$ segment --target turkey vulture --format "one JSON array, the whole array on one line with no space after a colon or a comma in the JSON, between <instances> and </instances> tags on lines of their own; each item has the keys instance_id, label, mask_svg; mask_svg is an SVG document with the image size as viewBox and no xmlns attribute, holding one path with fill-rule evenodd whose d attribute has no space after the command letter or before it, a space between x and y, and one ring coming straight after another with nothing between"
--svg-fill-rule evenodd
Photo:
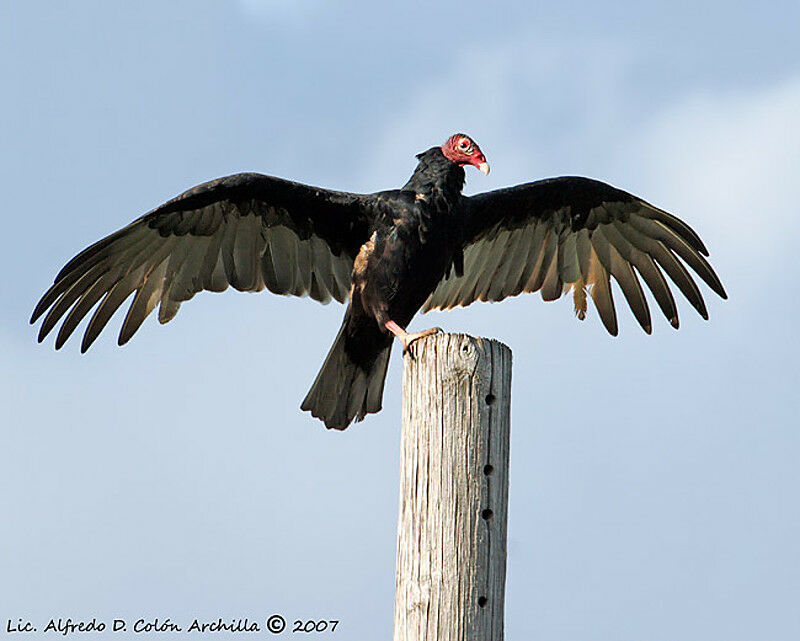
<instances>
[{"instance_id":1,"label":"turkey vulture","mask_svg":"<svg viewBox=\"0 0 800 641\"><path fill-rule=\"evenodd\" d=\"M241 291L269 290L277 294L307 296L322 302L349 300L342 326L316 380L301 406L330 428L343 429L366 414L379 411L393 334L407 347L410 342L437 329L409 335L404 329L418 311L452 308L540 290L543 300L551 302L571 290L578 319L586 318L588 293L609 333L617 335L617 320L609 280L613 275L644 332L651 333L651 317L638 274L673 327L679 327L676 307L664 271L704 319L708 317L701 293L686 267L690 267L717 294L726 299L724 287L705 258L709 253L696 233L685 222L637 197L599 181L581 177L551 178L467 197L461 194L468 164L488 175L489 166L478 145L466 134L454 134L445 143L417 155L419 164L403 188L366 195L327 190L255 173L235 174L194 187L84 250L66 264L34 310L30 323L45 315L38 336L40 342L63 319L54 344L59 349L91 309L96 308L85 331L80 351L86 351L121 304L133 294L117 343L126 343L157 304L160 323L172 320L182 303L202 290L223 291L230 285Z\"/></svg>"}]
</instances>

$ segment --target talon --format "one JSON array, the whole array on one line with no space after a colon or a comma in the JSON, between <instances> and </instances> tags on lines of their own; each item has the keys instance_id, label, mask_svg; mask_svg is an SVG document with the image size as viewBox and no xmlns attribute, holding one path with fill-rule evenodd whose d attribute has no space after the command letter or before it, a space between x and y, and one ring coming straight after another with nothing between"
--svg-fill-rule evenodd
<instances>
[{"instance_id":1,"label":"talon","mask_svg":"<svg viewBox=\"0 0 800 641\"><path fill-rule=\"evenodd\" d=\"M411 344L418 339L443 332L442 328L438 327L435 327L418 332L410 333L407 332L393 321L389 320L384 326L399 339L403 347L403 356L407 353Z\"/></svg>"},{"instance_id":2,"label":"talon","mask_svg":"<svg viewBox=\"0 0 800 641\"><path fill-rule=\"evenodd\" d=\"M406 340L408 345L417 340L428 336L433 335L444 332L440 327L433 327L422 331L413 333L406 336Z\"/></svg>"}]
</instances>

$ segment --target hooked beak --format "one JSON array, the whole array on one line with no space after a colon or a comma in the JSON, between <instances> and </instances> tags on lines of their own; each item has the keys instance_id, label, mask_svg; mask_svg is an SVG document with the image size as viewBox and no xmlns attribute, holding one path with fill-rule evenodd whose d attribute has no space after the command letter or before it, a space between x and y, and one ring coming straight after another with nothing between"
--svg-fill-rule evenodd
<instances>
[{"instance_id":1,"label":"hooked beak","mask_svg":"<svg viewBox=\"0 0 800 641\"><path fill-rule=\"evenodd\" d=\"M477 165L477 167L483 174L488 176L489 172L490 172L490 168L488 163L484 161Z\"/></svg>"}]
</instances>

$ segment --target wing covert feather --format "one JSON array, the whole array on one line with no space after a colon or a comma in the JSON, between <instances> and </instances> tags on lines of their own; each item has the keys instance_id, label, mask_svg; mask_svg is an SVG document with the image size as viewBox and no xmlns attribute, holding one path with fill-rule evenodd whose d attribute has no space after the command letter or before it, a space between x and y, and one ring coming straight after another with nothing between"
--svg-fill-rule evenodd
<instances>
[{"instance_id":1,"label":"wing covert feather","mask_svg":"<svg viewBox=\"0 0 800 641\"><path fill-rule=\"evenodd\" d=\"M567 291L573 291L576 313L581 320L585 316L586 292L591 295L602 321L609 333L617 335L618 325L610 285L611 278L617 281L636 319L647 334L652 330L650 312L639 275L673 328L679 326L675 301L662 269L704 319L709 317L701 293L685 264L722 298L728 297L718 277L706 259L708 251L696 232L679 218L611 185L582 177L562 177L535 182L476 195L467 199L464 227L465 270L460 278L450 274L442 280L423 306L423 311L468 305L477 300L499 301L522 292L540 291L544 300L555 300Z\"/></svg>"},{"instance_id":2,"label":"wing covert feather","mask_svg":"<svg viewBox=\"0 0 800 641\"><path fill-rule=\"evenodd\" d=\"M183 303L202 290L220 292L231 286L240 291L259 291L265 288L280 294L306 296L325 302L332 297L343 303L348 296L353 258L368 236L374 209L372 196L331 191L258 174L238 174L199 185L151 211L129 225L88 247L67 263L34 309L31 322L45 315L39 334L40 342L64 318L56 340L56 348L60 348L87 314L97 306L84 334L82 352L91 345L120 306L133 294L118 340L120 345L126 343L158 304L160 323L169 322Z\"/></svg>"}]
</instances>

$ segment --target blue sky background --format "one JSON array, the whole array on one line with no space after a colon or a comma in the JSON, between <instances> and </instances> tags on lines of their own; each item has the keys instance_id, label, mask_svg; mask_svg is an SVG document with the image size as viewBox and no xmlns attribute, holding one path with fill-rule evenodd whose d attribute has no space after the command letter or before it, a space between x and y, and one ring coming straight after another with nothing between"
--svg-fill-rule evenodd
<instances>
[{"instance_id":1,"label":"blue sky background","mask_svg":"<svg viewBox=\"0 0 800 641\"><path fill-rule=\"evenodd\" d=\"M213 619L227 617L337 618L339 640L389 639L392 627L399 445L401 359L392 356L383 412L342 433L332 433L298 408L339 326L343 307L263 294L199 294L165 327L150 318L127 347L115 347L119 316L84 357L73 338L59 354L26 323L34 304L63 264L79 250L193 184L247 169L328 187L367 192L400 186L412 172L416 154L462 129L476 138L493 167L490 177L468 172L467 194L559 174L586 174L631 191L685 218L704 238L731 299L723 303L704 287L712 320L705 322L682 303L680 332L658 317L648 338L625 307L620 313L621 337L608 337L593 310L584 324L574 319L569 300L546 304L536 295L416 319L412 327L436 326L501 339L514 350L509 548L506 623L508 640L792 640L800 638L800 402L798 394L798 176L800 172L800 7L796 2L542 3L326 3L315 1L27 2L0 5L1 77L0 126L4 249L0 257L0 399L3 407L0 485L0 621L27 617L42 627L49 617Z\"/></svg>"}]
</instances>

